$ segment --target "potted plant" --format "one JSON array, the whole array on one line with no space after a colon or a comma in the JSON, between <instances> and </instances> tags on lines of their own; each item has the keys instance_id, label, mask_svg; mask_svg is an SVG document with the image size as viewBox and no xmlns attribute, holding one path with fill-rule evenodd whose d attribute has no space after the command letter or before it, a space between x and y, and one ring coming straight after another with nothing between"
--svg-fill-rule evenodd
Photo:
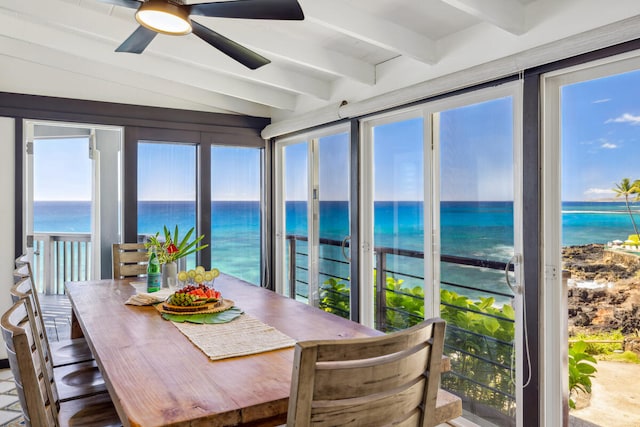
<instances>
[{"instance_id":1,"label":"potted plant","mask_svg":"<svg viewBox=\"0 0 640 427\"><path fill-rule=\"evenodd\" d=\"M191 254L206 248L209 245L197 245L204 238L203 234L189 242L189 240L196 229L193 226L181 239L178 225L176 225L173 234L170 231L166 226L163 226L164 241L161 240L159 232L149 238L145 245L149 252L155 251L162 270L162 287L169 287L171 278L174 286L177 282L177 274L178 270L177 261Z\"/></svg>"}]
</instances>

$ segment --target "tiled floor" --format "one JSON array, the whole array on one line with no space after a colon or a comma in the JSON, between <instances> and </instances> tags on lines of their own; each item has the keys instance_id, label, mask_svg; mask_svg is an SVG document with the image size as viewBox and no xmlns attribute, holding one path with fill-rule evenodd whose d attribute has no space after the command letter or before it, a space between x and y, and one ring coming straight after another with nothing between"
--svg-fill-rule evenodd
<instances>
[{"instance_id":1,"label":"tiled floor","mask_svg":"<svg viewBox=\"0 0 640 427\"><path fill-rule=\"evenodd\" d=\"M48 337L50 341L57 341L59 337L68 337L70 334L70 323L71 307L68 299L64 296L44 296L40 295L40 301ZM8 426L6 427L24 426L21 407L18 398L12 374L9 369L0 369L0 427Z\"/></svg>"}]
</instances>

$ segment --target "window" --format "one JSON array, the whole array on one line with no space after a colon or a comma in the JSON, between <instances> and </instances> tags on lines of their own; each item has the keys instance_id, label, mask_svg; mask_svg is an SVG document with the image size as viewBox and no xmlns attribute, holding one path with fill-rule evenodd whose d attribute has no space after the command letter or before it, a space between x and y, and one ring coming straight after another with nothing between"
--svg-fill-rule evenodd
<instances>
[{"instance_id":1,"label":"window","mask_svg":"<svg viewBox=\"0 0 640 427\"><path fill-rule=\"evenodd\" d=\"M211 266L229 274L259 286L261 279L261 170L261 150L253 148L214 146L211 149Z\"/></svg>"}]
</instances>

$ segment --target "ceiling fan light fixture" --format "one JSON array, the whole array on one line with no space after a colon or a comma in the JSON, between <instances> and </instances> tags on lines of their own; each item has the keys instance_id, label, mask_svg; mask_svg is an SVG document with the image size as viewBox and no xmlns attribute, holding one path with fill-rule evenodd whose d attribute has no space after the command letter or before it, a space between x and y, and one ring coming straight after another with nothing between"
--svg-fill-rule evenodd
<instances>
[{"instance_id":1,"label":"ceiling fan light fixture","mask_svg":"<svg viewBox=\"0 0 640 427\"><path fill-rule=\"evenodd\" d=\"M170 35L184 35L190 33L192 30L188 9L164 0L149 0L140 6L135 15L136 20L142 25L154 31Z\"/></svg>"}]
</instances>

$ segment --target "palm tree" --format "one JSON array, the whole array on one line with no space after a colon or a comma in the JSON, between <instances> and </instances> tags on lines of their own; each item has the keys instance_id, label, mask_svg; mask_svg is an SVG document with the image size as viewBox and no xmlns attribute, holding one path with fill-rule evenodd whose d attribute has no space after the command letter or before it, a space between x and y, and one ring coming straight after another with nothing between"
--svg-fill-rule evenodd
<instances>
[{"instance_id":1,"label":"palm tree","mask_svg":"<svg viewBox=\"0 0 640 427\"><path fill-rule=\"evenodd\" d=\"M630 216L633 226L636 235L638 235L638 230L632 213L630 207L629 200L629 196L636 193L636 201L640 196L640 180L636 180L632 185L628 178L624 178L621 183L617 184L613 190L616 194L615 197L624 196L627 210Z\"/></svg>"}]
</instances>

